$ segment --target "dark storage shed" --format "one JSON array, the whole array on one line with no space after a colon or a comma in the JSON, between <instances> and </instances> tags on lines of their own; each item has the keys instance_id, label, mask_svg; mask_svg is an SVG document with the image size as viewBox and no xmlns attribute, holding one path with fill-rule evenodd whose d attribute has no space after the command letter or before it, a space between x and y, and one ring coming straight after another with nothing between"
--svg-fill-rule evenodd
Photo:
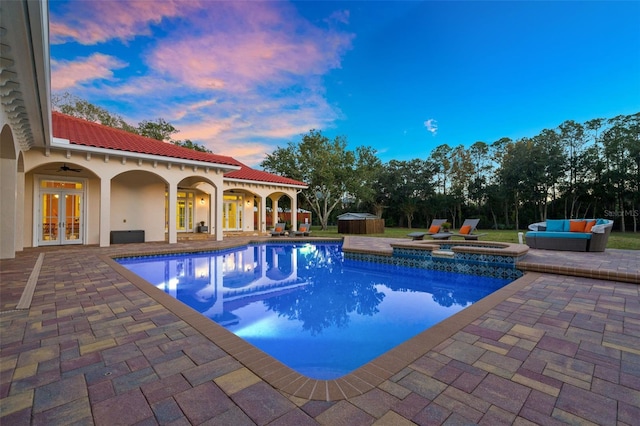
<instances>
[{"instance_id":1,"label":"dark storage shed","mask_svg":"<svg viewBox=\"0 0 640 426\"><path fill-rule=\"evenodd\" d=\"M338 216L338 232L344 234L375 234L384 233L384 220L378 218L374 215L369 213L345 213Z\"/></svg>"}]
</instances>

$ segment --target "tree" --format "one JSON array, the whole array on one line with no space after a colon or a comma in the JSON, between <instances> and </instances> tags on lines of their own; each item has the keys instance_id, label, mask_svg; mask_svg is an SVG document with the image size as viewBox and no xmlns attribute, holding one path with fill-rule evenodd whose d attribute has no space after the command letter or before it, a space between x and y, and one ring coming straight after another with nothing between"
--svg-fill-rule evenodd
<instances>
[{"instance_id":1,"label":"tree","mask_svg":"<svg viewBox=\"0 0 640 426\"><path fill-rule=\"evenodd\" d=\"M548 205L549 197L553 200L556 198L556 193L555 188L560 181L565 171L564 157L558 133L553 130L545 129L539 134L535 136L531 139L533 143L531 147L531 157L529 161L535 163L535 169L538 173L534 177L534 181L530 183L534 185L535 191L533 195L533 200L538 206L539 219L544 222L547 217Z\"/></svg>"},{"instance_id":2,"label":"tree","mask_svg":"<svg viewBox=\"0 0 640 426\"><path fill-rule=\"evenodd\" d=\"M291 142L284 148L279 147L261 163L263 170L305 182L309 188L301 192L303 199L317 215L323 230L327 228L330 215L339 203L347 196L362 193L363 179L358 173L359 155L368 156L373 152L369 147L354 152L346 149L347 142L345 137L339 136L331 140L318 131L312 129L306 134L302 135L302 140L297 143ZM367 160L362 159L364 164L369 164L371 159Z\"/></svg>"},{"instance_id":3,"label":"tree","mask_svg":"<svg viewBox=\"0 0 640 426\"><path fill-rule=\"evenodd\" d=\"M61 113L96 123L99 123L106 126L127 131L131 133L139 134L138 130L124 121L119 115L110 113L105 109L80 98L67 92L52 95L52 106Z\"/></svg>"},{"instance_id":4,"label":"tree","mask_svg":"<svg viewBox=\"0 0 640 426\"><path fill-rule=\"evenodd\" d=\"M178 146L179 146L197 151L201 152L212 153L212 151L208 149L204 146L197 143L195 143L188 139L187 139L183 141L181 140L172 140L172 143Z\"/></svg>"},{"instance_id":5,"label":"tree","mask_svg":"<svg viewBox=\"0 0 640 426\"><path fill-rule=\"evenodd\" d=\"M435 148L431 153L430 158L438 165L438 170L436 188L439 188L442 194L446 194L448 186L447 182L449 173L451 166L450 155L451 157L451 147L445 143Z\"/></svg>"},{"instance_id":6,"label":"tree","mask_svg":"<svg viewBox=\"0 0 640 426\"><path fill-rule=\"evenodd\" d=\"M387 194L388 203L392 207L391 211L403 218L397 222L403 224L406 218L408 228L411 228L415 213L420 210L424 211L427 210L425 205L428 198L433 192L431 181L433 177L433 172L432 165L426 161L418 159L408 161L403 161L391 160L385 167L386 171L384 181L384 193Z\"/></svg>"},{"instance_id":7,"label":"tree","mask_svg":"<svg viewBox=\"0 0 640 426\"><path fill-rule=\"evenodd\" d=\"M583 125L572 120L567 120L559 126L560 134L560 139L567 151L568 159L568 180L564 186L564 191L566 195L565 202L570 201L570 210L568 214L565 207L565 217L573 218L575 214L575 209L580 195L576 189L579 169L578 163L580 158L582 147L584 145L586 137Z\"/></svg>"},{"instance_id":8,"label":"tree","mask_svg":"<svg viewBox=\"0 0 640 426\"><path fill-rule=\"evenodd\" d=\"M152 121L144 120L140 122L138 126L139 134L143 136L155 139L161 141L171 141L171 136L174 134L180 132L175 127L162 118L158 118L156 121Z\"/></svg>"},{"instance_id":9,"label":"tree","mask_svg":"<svg viewBox=\"0 0 640 426\"><path fill-rule=\"evenodd\" d=\"M383 168L382 162L376 155L376 151L370 147L361 146L356 148L356 168L360 181L360 185L354 189L353 195L359 205L371 205L375 204L377 193L376 188L378 180Z\"/></svg>"}]
</instances>

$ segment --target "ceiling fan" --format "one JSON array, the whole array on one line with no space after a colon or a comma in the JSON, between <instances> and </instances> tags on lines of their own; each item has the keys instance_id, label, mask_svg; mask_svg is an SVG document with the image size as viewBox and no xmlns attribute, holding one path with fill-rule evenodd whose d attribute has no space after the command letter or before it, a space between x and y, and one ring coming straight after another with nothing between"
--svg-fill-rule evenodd
<instances>
[{"instance_id":1,"label":"ceiling fan","mask_svg":"<svg viewBox=\"0 0 640 426\"><path fill-rule=\"evenodd\" d=\"M77 172L81 172L82 170L83 169L69 167L66 163L65 163L56 170L59 172L70 172L68 171ZM53 170L52 168L51 170Z\"/></svg>"}]
</instances>

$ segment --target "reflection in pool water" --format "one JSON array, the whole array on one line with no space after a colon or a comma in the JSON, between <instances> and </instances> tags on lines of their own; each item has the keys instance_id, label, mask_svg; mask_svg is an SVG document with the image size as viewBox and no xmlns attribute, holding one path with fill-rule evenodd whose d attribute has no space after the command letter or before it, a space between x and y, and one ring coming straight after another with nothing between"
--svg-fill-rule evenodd
<instances>
[{"instance_id":1,"label":"reflection in pool water","mask_svg":"<svg viewBox=\"0 0 640 426\"><path fill-rule=\"evenodd\" d=\"M118 259L119 263L171 295L205 315L302 374L317 379L333 379L348 373L401 343L507 284L507 280L393 266L386 266L343 258L340 244L333 243L299 244L284 244L253 245L223 252L196 253L155 257Z\"/></svg>"}]
</instances>

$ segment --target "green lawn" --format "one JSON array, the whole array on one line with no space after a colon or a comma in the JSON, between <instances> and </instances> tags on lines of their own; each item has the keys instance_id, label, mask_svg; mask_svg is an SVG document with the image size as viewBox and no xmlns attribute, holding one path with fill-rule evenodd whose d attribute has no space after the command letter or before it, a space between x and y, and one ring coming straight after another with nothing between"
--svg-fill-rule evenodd
<instances>
[{"instance_id":1,"label":"green lawn","mask_svg":"<svg viewBox=\"0 0 640 426\"><path fill-rule=\"evenodd\" d=\"M626 233L616 232L612 232L608 241L607 248L633 250L640 250L640 233L624 232ZM494 241L518 243L518 231L510 230L478 230L477 233L486 233L487 235L480 237L480 240L489 241ZM407 238L407 233L422 231L426 232L426 229L414 228L410 230L407 228L386 228L384 234L370 234L365 236L370 237ZM312 235L316 237L341 237L342 235L337 232L337 226L333 226L324 231L315 225L312 229ZM525 230L520 232L526 233Z\"/></svg>"}]
</instances>

